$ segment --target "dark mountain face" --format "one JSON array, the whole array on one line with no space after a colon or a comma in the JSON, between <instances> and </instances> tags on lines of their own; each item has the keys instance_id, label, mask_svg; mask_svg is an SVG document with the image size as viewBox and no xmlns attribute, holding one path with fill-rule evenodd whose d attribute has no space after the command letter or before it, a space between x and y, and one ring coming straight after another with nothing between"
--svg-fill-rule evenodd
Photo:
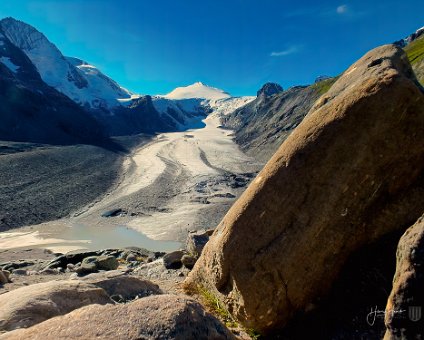
<instances>
[{"instance_id":1,"label":"dark mountain face","mask_svg":"<svg viewBox=\"0 0 424 340\"><path fill-rule=\"evenodd\" d=\"M107 111L93 111L93 113L100 122L109 135L117 136L130 135L141 133L152 133L161 132L176 131L177 129L174 122L169 119L169 117L160 114L153 105L151 96L143 96L133 101L129 107L117 107L113 110L113 114Z\"/></svg>"},{"instance_id":2,"label":"dark mountain face","mask_svg":"<svg viewBox=\"0 0 424 340\"><path fill-rule=\"evenodd\" d=\"M235 140L245 152L252 155L261 161L266 162L288 136L304 118L316 100L324 93L334 80L327 80L315 84L307 87L294 87L269 97L262 94L256 99L250 103L229 115L224 117L222 122L224 126L235 130Z\"/></svg>"},{"instance_id":3,"label":"dark mountain face","mask_svg":"<svg viewBox=\"0 0 424 340\"><path fill-rule=\"evenodd\" d=\"M282 87L279 84L275 83L266 83L266 84L262 86L262 87L257 93L257 95L258 97L262 95L263 96L268 97L273 95L284 91Z\"/></svg>"},{"instance_id":4,"label":"dark mountain face","mask_svg":"<svg viewBox=\"0 0 424 340\"><path fill-rule=\"evenodd\" d=\"M30 25L12 18L0 19L0 74L2 87L0 97L4 101L0 111L3 124L0 130L0 139L32 142L59 143L89 142L107 136L113 136L172 131L177 131L197 114L197 108L194 113L170 101L160 106L163 110L159 112L152 101L159 100L147 96L131 99L131 93L120 86L93 66L80 59L66 57L40 32Z\"/></svg>"},{"instance_id":5,"label":"dark mountain face","mask_svg":"<svg viewBox=\"0 0 424 340\"><path fill-rule=\"evenodd\" d=\"M0 29L0 86L0 117L1 121L0 130L0 140L35 142L57 144L82 143L90 143L99 141L104 138L100 125L89 114L63 94L48 86L42 81L34 66L25 54L10 42Z\"/></svg>"}]
</instances>

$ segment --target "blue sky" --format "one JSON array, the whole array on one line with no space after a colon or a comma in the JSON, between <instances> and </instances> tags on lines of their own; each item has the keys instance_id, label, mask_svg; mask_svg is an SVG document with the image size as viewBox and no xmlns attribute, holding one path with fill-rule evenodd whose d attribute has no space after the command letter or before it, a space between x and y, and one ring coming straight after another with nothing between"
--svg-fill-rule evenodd
<instances>
[{"instance_id":1,"label":"blue sky","mask_svg":"<svg viewBox=\"0 0 424 340\"><path fill-rule=\"evenodd\" d=\"M284 87L312 83L318 75L337 75L366 52L379 45L397 40L424 26L424 0L345 1L225 0L202 1L196 0L133 0L122 1L116 0L0 0L0 17L11 16L29 23L45 34L65 55L79 57L97 66L123 86L138 93L153 94L166 93L178 86L188 85L197 81L221 88L235 95L253 95L263 83L270 81L277 82Z\"/></svg>"}]
</instances>

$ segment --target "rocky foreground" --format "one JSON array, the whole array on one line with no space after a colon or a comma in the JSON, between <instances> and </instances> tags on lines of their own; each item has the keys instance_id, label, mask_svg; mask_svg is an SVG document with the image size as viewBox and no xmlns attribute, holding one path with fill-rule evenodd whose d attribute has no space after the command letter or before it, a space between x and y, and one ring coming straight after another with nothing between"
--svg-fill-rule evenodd
<instances>
[{"instance_id":1,"label":"rocky foreground","mask_svg":"<svg viewBox=\"0 0 424 340\"><path fill-rule=\"evenodd\" d=\"M191 233L188 239L186 249L166 254L133 248L49 255L42 259L14 259L0 263L0 280L4 287L0 291L0 339L228 339L235 338L306 339L310 338L341 339L420 339L424 337L424 318L420 315L424 302L423 288L424 248L424 90L418 82L404 52L393 44L372 50L348 69L314 105L308 115L283 144L213 232Z\"/></svg>"},{"instance_id":2,"label":"rocky foreground","mask_svg":"<svg viewBox=\"0 0 424 340\"><path fill-rule=\"evenodd\" d=\"M26 253L30 259L17 259L0 263L0 339L56 339L60 338L77 339L170 339L232 339L243 334L239 330L234 334L220 321L206 310L200 303L182 293L180 285L196 261L196 256L207 242L210 232L191 234L187 247L192 253L186 250L169 253L152 252L136 247L87 252L74 252L63 255L32 249L1 252L0 258L22 256Z\"/></svg>"}]
</instances>

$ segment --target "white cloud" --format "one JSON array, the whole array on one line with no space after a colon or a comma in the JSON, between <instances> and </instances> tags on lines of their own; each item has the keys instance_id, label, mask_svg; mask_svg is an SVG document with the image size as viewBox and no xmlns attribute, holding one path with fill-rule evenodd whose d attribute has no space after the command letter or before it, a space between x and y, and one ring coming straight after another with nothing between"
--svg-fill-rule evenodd
<instances>
[{"instance_id":1,"label":"white cloud","mask_svg":"<svg viewBox=\"0 0 424 340\"><path fill-rule=\"evenodd\" d=\"M277 57L286 56L295 53L299 51L299 48L297 46L293 46L291 47L281 51L275 51L270 54L271 57Z\"/></svg>"},{"instance_id":2,"label":"white cloud","mask_svg":"<svg viewBox=\"0 0 424 340\"><path fill-rule=\"evenodd\" d=\"M347 5L343 4L343 5L338 6L336 10L338 14L345 14L347 13L349 9Z\"/></svg>"}]
</instances>

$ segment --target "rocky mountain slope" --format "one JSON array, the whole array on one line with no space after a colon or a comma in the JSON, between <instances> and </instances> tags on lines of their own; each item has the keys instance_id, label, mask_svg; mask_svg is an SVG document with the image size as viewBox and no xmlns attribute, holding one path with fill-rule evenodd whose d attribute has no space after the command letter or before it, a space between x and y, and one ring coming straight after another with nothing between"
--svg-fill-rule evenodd
<instances>
[{"instance_id":1,"label":"rocky mountain slope","mask_svg":"<svg viewBox=\"0 0 424 340\"><path fill-rule=\"evenodd\" d=\"M1 78L17 78L24 87L33 89L29 97L36 96L39 103L31 105L22 99L27 95L22 94L22 89L16 89L14 96L8 95L3 97L5 106L12 106L7 110L17 112L15 122L8 118L3 125L3 133L0 133L0 139L19 141L38 141L49 142L60 139L59 136L67 129L87 136L96 141L100 135L116 136L184 130L188 128L202 126L201 121L206 115L209 100L228 99L230 95L221 90L200 83L178 88L164 96L137 95L125 89L92 65L78 58L65 56L40 32L30 25L12 18L7 18L0 21L0 67L6 75ZM36 131L22 126L16 133L16 125L24 111L29 112L37 111L44 116L33 117L32 124L46 125L49 139L23 135L20 131ZM67 116L70 111L74 112L74 119L55 124L58 115ZM61 103L60 109L56 108L51 112L41 103L53 103ZM96 124L97 134L89 128ZM74 129L75 125L80 127L80 131ZM8 85L4 84L3 89L7 89ZM49 124L54 126L48 129Z\"/></svg>"},{"instance_id":2,"label":"rocky mountain slope","mask_svg":"<svg viewBox=\"0 0 424 340\"><path fill-rule=\"evenodd\" d=\"M7 18L0 21L0 26L5 36L9 39L11 43L24 52L34 65L44 82L65 95L78 104L91 108L103 108L112 107L119 105L118 98L129 98L131 93L103 74L95 67L79 59L75 58L64 57L57 47L53 44L40 32L33 27L23 22L11 18Z\"/></svg>"},{"instance_id":3,"label":"rocky mountain slope","mask_svg":"<svg viewBox=\"0 0 424 340\"><path fill-rule=\"evenodd\" d=\"M0 99L2 104L0 110L2 121L0 128L0 139L5 140L53 143L71 143L84 142L89 143L98 142L104 138L104 134L99 123L81 107L64 95L43 82L34 66L29 58L7 38L6 33L0 27Z\"/></svg>"},{"instance_id":4,"label":"rocky mountain slope","mask_svg":"<svg viewBox=\"0 0 424 340\"><path fill-rule=\"evenodd\" d=\"M280 145L299 124L306 115L314 103L321 95L325 93L335 80L331 79L327 79L310 86L301 86L293 87L285 91L282 90L278 91L268 92L269 86L265 85L262 89L255 100L222 118L222 124L226 127L235 130L235 140L245 152L256 157L262 162L266 162Z\"/></svg>"},{"instance_id":5,"label":"rocky mountain slope","mask_svg":"<svg viewBox=\"0 0 424 340\"><path fill-rule=\"evenodd\" d=\"M418 79L423 86L424 84L424 28L423 28L420 35L409 43L404 49L408 56L408 58Z\"/></svg>"}]
</instances>

